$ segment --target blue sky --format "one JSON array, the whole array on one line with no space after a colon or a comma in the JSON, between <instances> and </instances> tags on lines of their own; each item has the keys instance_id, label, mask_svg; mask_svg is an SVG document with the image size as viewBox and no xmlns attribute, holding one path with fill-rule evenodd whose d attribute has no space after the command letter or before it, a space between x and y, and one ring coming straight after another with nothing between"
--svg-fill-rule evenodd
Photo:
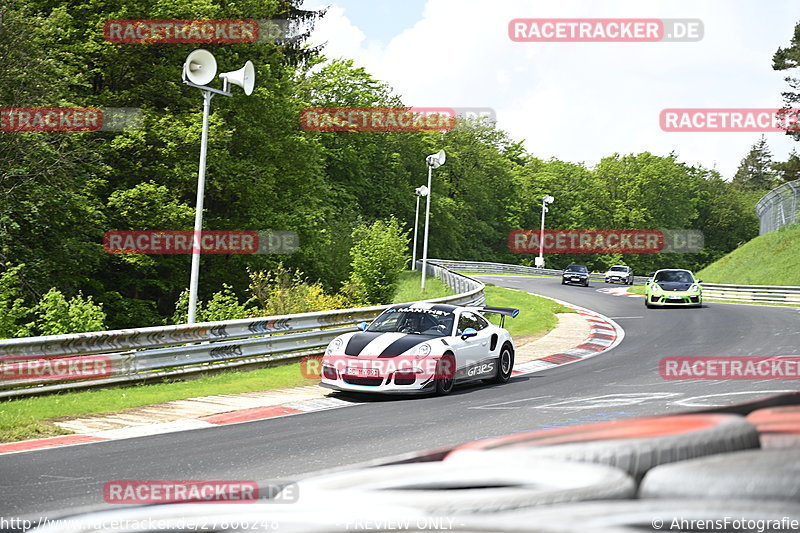
<instances>
[{"instance_id":1,"label":"blue sky","mask_svg":"<svg viewBox=\"0 0 800 533\"><path fill-rule=\"evenodd\" d=\"M423 9L427 0L335 0L335 4L343 8L345 16L366 35L367 39L387 44L389 40L422 19Z\"/></svg>"},{"instance_id":2,"label":"blue sky","mask_svg":"<svg viewBox=\"0 0 800 533\"><path fill-rule=\"evenodd\" d=\"M770 66L776 48L788 46L796 23L800 21L800 0L602 0L496 0L306 0L304 7L331 6L326 17L318 23L312 40L328 43L324 53L331 58L348 57L394 88L408 106L493 108L496 112L499 126L517 140L523 140L529 152L545 160L552 157L593 166L606 156L647 151L664 156L674 151L682 161L718 170L730 180L741 160L761 135L756 133L673 133L660 130L659 113L666 108L778 108L784 104L780 93L789 89L783 78L788 74L800 79L800 72L774 72ZM548 18L697 18L703 20L705 35L699 43L513 43L507 34L508 22L515 18ZM783 160L800 145L781 133L765 134L775 160Z\"/></svg>"}]
</instances>

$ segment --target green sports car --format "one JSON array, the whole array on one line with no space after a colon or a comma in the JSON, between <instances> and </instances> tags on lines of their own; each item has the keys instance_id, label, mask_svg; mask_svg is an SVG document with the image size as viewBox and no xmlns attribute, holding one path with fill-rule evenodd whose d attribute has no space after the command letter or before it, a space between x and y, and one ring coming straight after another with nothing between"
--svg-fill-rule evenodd
<instances>
[{"instance_id":1,"label":"green sports car","mask_svg":"<svg viewBox=\"0 0 800 533\"><path fill-rule=\"evenodd\" d=\"M682 269L663 269L658 271L646 282L645 293L645 304L647 308L658 306L685 306L702 307L702 289L700 284L703 280L697 280L690 271Z\"/></svg>"}]
</instances>

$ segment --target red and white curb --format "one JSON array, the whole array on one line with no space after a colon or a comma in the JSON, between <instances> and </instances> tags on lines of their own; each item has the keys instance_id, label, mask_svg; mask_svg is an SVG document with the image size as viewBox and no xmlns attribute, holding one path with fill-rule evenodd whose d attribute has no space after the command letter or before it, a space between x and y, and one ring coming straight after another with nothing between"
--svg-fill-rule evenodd
<instances>
[{"instance_id":1,"label":"red and white curb","mask_svg":"<svg viewBox=\"0 0 800 533\"><path fill-rule=\"evenodd\" d=\"M561 304L578 312L590 324L590 333L588 338L581 344L569 350L524 363L516 364L512 376L532 373L550 369L557 366L576 362L596 356L617 346L624 337L624 330L615 322L606 316L576 305L551 298Z\"/></svg>"},{"instance_id":2,"label":"red and white curb","mask_svg":"<svg viewBox=\"0 0 800 533\"><path fill-rule=\"evenodd\" d=\"M110 441L212 427L281 417L351 406L360 404L335 398L321 397L279 405L260 407L234 411L197 418L190 418L160 423L147 424L84 434L77 434L8 443L0 443L0 455L4 454L91 443Z\"/></svg>"},{"instance_id":3,"label":"red and white curb","mask_svg":"<svg viewBox=\"0 0 800 533\"><path fill-rule=\"evenodd\" d=\"M631 297L640 298L644 298L644 295L635 294L629 293L627 288L600 288L595 291L599 292L616 296Z\"/></svg>"},{"instance_id":4,"label":"red and white curb","mask_svg":"<svg viewBox=\"0 0 800 533\"><path fill-rule=\"evenodd\" d=\"M364 404L325 396L280 404L233 411L194 418L187 418L173 421L132 426L80 434L76 434L40 439L0 444L0 454L13 453L155 435L160 434L263 420L325 410L355 406ZM553 299L559 303L576 311L590 323L590 335L583 343L569 350L532 361L516 364L512 375L523 375L541 371L593 357L616 346L624 338L624 330L611 319L593 311L565 302Z\"/></svg>"}]
</instances>

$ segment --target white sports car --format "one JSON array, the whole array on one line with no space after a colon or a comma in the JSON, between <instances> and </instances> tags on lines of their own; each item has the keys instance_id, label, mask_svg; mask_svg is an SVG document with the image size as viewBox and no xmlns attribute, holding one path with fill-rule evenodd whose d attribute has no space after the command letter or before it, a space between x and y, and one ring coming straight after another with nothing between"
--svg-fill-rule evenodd
<instances>
[{"instance_id":1,"label":"white sports car","mask_svg":"<svg viewBox=\"0 0 800 533\"><path fill-rule=\"evenodd\" d=\"M333 340L328 346L322 360L321 386L341 391L380 393L436 393L442 395L450 393L456 383L479 380L504 384L510 378L514 363L514 345L511 335L501 326L492 325L481 313L496 313L502 316L517 316L519 309L492 307L466 307L421 302L412 304L399 304L385 310L371 324L359 323L361 331L343 334Z\"/></svg>"}]
</instances>

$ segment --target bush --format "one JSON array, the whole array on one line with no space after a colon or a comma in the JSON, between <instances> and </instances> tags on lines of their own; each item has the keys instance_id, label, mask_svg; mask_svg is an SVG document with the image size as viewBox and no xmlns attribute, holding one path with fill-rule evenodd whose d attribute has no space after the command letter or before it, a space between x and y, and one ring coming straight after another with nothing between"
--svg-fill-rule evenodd
<instances>
[{"instance_id":1,"label":"bush","mask_svg":"<svg viewBox=\"0 0 800 533\"><path fill-rule=\"evenodd\" d=\"M20 271L25 265L20 265L13 267L6 265L7 270L0 275L0 338L11 338L21 336L25 336L26 332L22 322L27 318L31 311L30 309L26 307L22 298L18 280Z\"/></svg>"},{"instance_id":2,"label":"bush","mask_svg":"<svg viewBox=\"0 0 800 533\"><path fill-rule=\"evenodd\" d=\"M55 335L105 330L106 315L101 304L94 303L91 296L85 297L80 293L68 301L57 288L51 288L31 310L35 317L34 321L26 325L27 335Z\"/></svg>"},{"instance_id":3,"label":"bush","mask_svg":"<svg viewBox=\"0 0 800 533\"><path fill-rule=\"evenodd\" d=\"M350 279L353 293L362 296L366 305L390 303L396 291L399 276L405 269L409 259L406 253L409 241L408 232L403 231L398 220L393 217L387 220L379 220L368 226L366 225L356 228L353 233L354 245L350 252L352 271Z\"/></svg>"},{"instance_id":4,"label":"bush","mask_svg":"<svg viewBox=\"0 0 800 533\"><path fill-rule=\"evenodd\" d=\"M323 311L348 307L348 299L341 294L333 295L326 294L323 287L319 282L311 283L304 279L302 271L292 271L284 267L281 262L273 271L264 271L250 272L250 288L253 297L259 304L258 316L280 315L306 312Z\"/></svg>"}]
</instances>

